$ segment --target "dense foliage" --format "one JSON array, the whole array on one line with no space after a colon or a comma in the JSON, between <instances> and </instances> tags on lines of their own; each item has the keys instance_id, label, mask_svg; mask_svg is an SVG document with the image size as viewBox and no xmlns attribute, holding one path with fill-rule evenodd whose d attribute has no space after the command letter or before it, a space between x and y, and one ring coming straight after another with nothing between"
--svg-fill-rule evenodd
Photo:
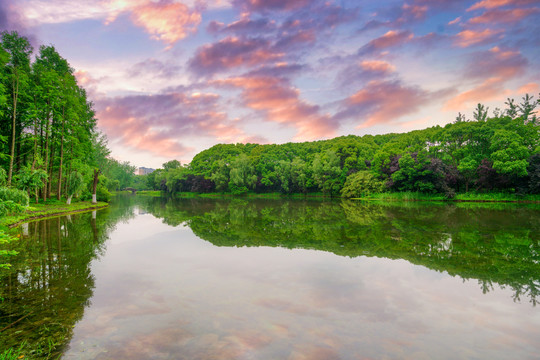
<instances>
[{"instance_id":1,"label":"dense foliage","mask_svg":"<svg viewBox=\"0 0 540 360\"><path fill-rule=\"evenodd\" d=\"M15 195L14 189L19 189L28 194L35 202L44 201L52 197L59 199L74 196L89 198L95 193L100 200L106 200L110 194L107 190L130 186L134 176L134 168L128 163L122 163L110 158L105 137L97 131L95 113L85 91L77 82L74 70L53 46L43 46L35 53L28 39L15 32L2 32L0 36L0 193ZM0 196L0 211L18 210L13 206L5 206L8 200L24 206L22 202Z\"/></svg>"},{"instance_id":2,"label":"dense foliage","mask_svg":"<svg viewBox=\"0 0 540 360\"><path fill-rule=\"evenodd\" d=\"M218 191L240 194L252 191L257 193L280 192L285 194L317 192L332 196L356 197L371 193L387 191L402 192L440 193L451 199L457 192L483 192L496 191L519 194L538 194L540 186L540 143L539 122L535 112L538 101L526 94L519 106L509 98L506 111L496 110L492 117L488 117L488 108L479 104L471 121L460 114L454 123L400 134L354 136L350 135L323 141L264 145L252 144L220 144L198 153L190 164L182 167L178 161L166 163L163 169L147 176L146 187L171 193L182 192L213 192Z\"/></svg>"}]
</instances>

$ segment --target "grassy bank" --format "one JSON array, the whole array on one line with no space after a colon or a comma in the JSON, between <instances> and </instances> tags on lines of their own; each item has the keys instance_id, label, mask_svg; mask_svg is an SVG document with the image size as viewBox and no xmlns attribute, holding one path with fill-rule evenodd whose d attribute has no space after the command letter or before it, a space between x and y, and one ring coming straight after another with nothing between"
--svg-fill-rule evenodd
<instances>
[{"instance_id":1,"label":"grassy bank","mask_svg":"<svg viewBox=\"0 0 540 360\"><path fill-rule=\"evenodd\" d=\"M106 207L109 205L104 202L98 202L97 204L93 204L89 201L85 201L75 202L69 205L65 204L65 201L49 200L47 202L38 204L31 204L24 213L16 215L2 217L0 220L0 227L11 227L19 225L21 223L39 219L64 215L74 213L89 211Z\"/></svg>"},{"instance_id":2,"label":"grassy bank","mask_svg":"<svg viewBox=\"0 0 540 360\"><path fill-rule=\"evenodd\" d=\"M388 192L384 193L379 193L371 194L358 198L362 200L393 201L439 201L472 202L517 202L540 203L540 195L520 195L505 193L477 193L471 192L462 194L458 194L452 199L448 199L442 194L431 194L415 192ZM239 198L287 199L322 198L329 198L331 197L322 193L294 194L270 193L258 193L250 192L238 195L230 193L223 193L219 192L211 193L201 193L183 192L172 195L177 198ZM140 195L159 197L168 195L159 191L140 191L136 193Z\"/></svg>"},{"instance_id":3,"label":"grassy bank","mask_svg":"<svg viewBox=\"0 0 540 360\"><path fill-rule=\"evenodd\" d=\"M440 194L430 194L411 192L403 192L399 193L383 193L371 194L358 199L365 200L392 201L430 201L481 202L515 202L536 203L540 203L540 195L526 195L522 196L514 194L502 193L475 193L471 192L463 194L457 194L453 199L449 199Z\"/></svg>"}]
</instances>

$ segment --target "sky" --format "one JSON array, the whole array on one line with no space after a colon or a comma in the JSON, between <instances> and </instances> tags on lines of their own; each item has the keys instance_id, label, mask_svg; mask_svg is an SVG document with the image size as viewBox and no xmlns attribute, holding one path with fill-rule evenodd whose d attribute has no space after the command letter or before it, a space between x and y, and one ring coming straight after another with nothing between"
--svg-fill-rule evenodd
<instances>
[{"instance_id":1,"label":"sky","mask_svg":"<svg viewBox=\"0 0 540 360\"><path fill-rule=\"evenodd\" d=\"M478 102L489 106L489 111L504 107L507 97L519 100L527 93L537 98L540 90L540 0L411 0L407 1L291 0L0 0L0 30L16 31L28 37L36 50L42 45L53 45L74 69L79 83L86 89L95 109L99 129L107 136L112 157L139 167L161 168L164 162L175 159L186 165L199 152L218 143L280 143L319 140L345 135L380 134L415 130L453 122L460 111L470 119Z\"/></svg>"}]
</instances>

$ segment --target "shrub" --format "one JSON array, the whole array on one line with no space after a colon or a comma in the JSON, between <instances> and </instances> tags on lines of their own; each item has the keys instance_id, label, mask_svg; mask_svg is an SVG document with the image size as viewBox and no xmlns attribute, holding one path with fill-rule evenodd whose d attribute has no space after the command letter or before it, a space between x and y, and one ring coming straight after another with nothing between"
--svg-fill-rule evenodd
<instances>
[{"instance_id":1,"label":"shrub","mask_svg":"<svg viewBox=\"0 0 540 360\"><path fill-rule=\"evenodd\" d=\"M0 200L0 216L4 216L17 214L21 213L25 211L25 207L19 204L14 202L11 200L4 201Z\"/></svg>"},{"instance_id":2,"label":"shrub","mask_svg":"<svg viewBox=\"0 0 540 360\"><path fill-rule=\"evenodd\" d=\"M0 166L0 186L5 186L7 177L6 171L2 168Z\"/></svg>"},{"instance_id":3,"label":"shrub","mask_svg":"<svg viewBox=\"0 0 540 360\"><path fill-rule=\"evenodd\" d=\"M240 195L244 194L248 192L248 188L245 186L239 186L231 182L230 181L229 186L230 192L234 195Z\"/></svg>"},{"instance_id":4,"label":"shrub","mask_svg":"<svg viewBox=\"0 0 540 360\"><path fill-rule=\"evenodd\" d=\"M385 188L386 188L384 182L377 179L377 177L369 171L359 171L348 176L346 180L345 184L341 192L341 196L348 198L359 197L367 195L374 193L379 193L384 192Z\"/></svg>"},{"instance_id":5,"label":"shrub","mask_svg":"<svg viewBox=\"0 0 540 360\"><path fill-rule=\"evenodd\" d=\"M96 189L96 197L98 201L109 202L112 195L111 194L107 189L108 188L104 185L98 185Z\"/></svg>"},{"instance_id":6,"label":"shrub","mask_svg":"<svg viewBox=\"0 0 540 360\"><path fill-rule=\"evenodd\" d=\"M1 187L0 188L0 201L12 201L23 206L28 206L29 202L29 198L28 195L25 191L13 188Z\"/></svg>"}]
</instances>

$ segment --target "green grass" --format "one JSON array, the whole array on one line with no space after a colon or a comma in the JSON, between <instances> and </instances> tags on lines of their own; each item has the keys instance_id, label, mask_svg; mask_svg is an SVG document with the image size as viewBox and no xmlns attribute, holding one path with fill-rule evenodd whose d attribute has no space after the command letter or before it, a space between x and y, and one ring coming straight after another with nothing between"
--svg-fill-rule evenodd
<instances>
[{"instance_id":1,"label":"green grass","mask_svg":"<svg viewBox=\"0 0 540 360\"><path fill-rule=\"evenodd\" d=\"M383 193L371 194L358 199L365 200L392 201L445 201L468 202L540 202L540 195L526 195L522 196L514 194L504 193L475 193L471 192L462 194L458 194L452 199L447 199L443 194L429 194L414 192L391 192L387 193Z\"/></svg>"},{"instance_id":2,"label":"green grass","mask_svg":"<svg viewBox=\"0 0 540 360\"><path fill-rule=\"evenodd\" d=\"M142 190L135 193L138 195L142 195L155 197L159 197L163 196L163 193L161 191L149 190ZM131 193L130 191L129 193Z\"/></svg>"},{"instance_id":3,"label":"green grass","mask_svg":"<svg viewBox=\"0 0 540 360\"><path fill-rule=\"evenodd\" d=\"M41 343L34 344L35 348L28 344L29 343L24 342L17 348L11 348L3 351L0 355L0 360L41 359L47 360L56 359L60 359L61 355L58 350L62 345L62 343L58 343L51 339L52 338L48 338ZM62 337L62 342L65 341Z\"/></svg>"},{"instance_id":4,"label":"green grass","mask_svg":"<svg viewBox=\"0 0 540 360\"><path fill-rule=\"evenodd\" d=\"M18 223L42 218L59 216L75 212L89 211L94 209L108 206L108 204L104 202L98 202L97 204L93 204L89 201L74 202L70 205L68 205L62 200L50 199L44 203L34 204L30 204L25 213L2 217L0 220L0 226L11 226Z\"/></svg>"},{"instance_id":5,"label":"green grass","mask_svg":"<svg viewBox=\"0 0 540 360\"><path fill-rule=\"evenodd\" d=\"M0 360L10 360L25 359L25 357L22 353L22 349L10 349L6 350L2 353L0 353Z\"/></svg>"},{"instance_id":6,"label":"green grass","mask_svg":"<svg viewBox=\"0 0 540 360\"><path fill-rule=\"evenodd\" d=\"M415 192L390 192L386 193L378 193L370 194L358 199L367 200L390 201L442 201L446 200L445 196L441 194L430 194Z\"/></svg>"},{"instance_id":7,"label":"green grass","mask_svg":"<svg viewBox=\"0 0 540 360\"><path fill-rule=\"evenodd\" d=\"M467 193L457 194L455 198L451 199L446 198L443 194L431 194L415 192L387 192L366 195L357 199L366 200L389 201L426 201L487 202L540 202L540 195L528 195L522 196L514 194L504 193L477 193L471 192ZM323 193L293 194L283 194L278 192L270 193L258 193L250 192L238 195L230 193L217 192L211 193L201 193L184 192L180 193L176 193L172 196L179 198L252 198L275 199L292 199L315 198L331 198ZM158 191L138 191L137 194L141 195L157 197L168 196L168 194Z\"/></svg>"},{"instance_id":8,"label":"green grass","mask_svg":"<svg viewBox=\"0 0 540 360\"><path fill-rule=\"evenodd\" d=\"M481 201L516 202L540 202L540 195L520 195L505 193L478 193L470 192L463 194L457 194L454 200L461 201Z\"/></svg>"}]
</instances>

